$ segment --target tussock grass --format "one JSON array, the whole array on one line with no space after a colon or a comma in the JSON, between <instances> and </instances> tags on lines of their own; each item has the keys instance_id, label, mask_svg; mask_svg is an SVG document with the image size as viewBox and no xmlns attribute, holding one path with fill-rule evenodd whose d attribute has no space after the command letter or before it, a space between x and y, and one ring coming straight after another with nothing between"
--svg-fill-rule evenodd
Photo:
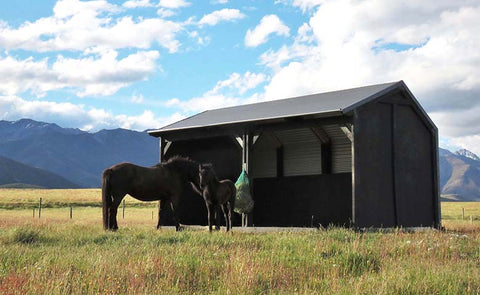
<instances>
[{"instance_id":1,"label":"tussock grass","mask_svg":"<svg viewBox=\"0 0 480 295\"><path fill-rule=\"evenodd\" d=\"M45 208L41 219L33 218L31 209L0 210L0 294L476 294L480 293L480 221L461 220L461 208L455 203L442 203L442 212L448 217L442 221L447 231L428 230L420 232L408 232L400 230L385 232L358 232L343 228L329 228L321 231L249 233L233 229L233 233L215 232L211 234L202 230L188 230L178 233L168 229L155 230L156 218L152 220L151 213L155 208L137 207L127 208L125 219L118 218L120 229L116 232L105 232L101 225L101 211L99 207L74 208L73 220L65 208ZM462 203L473 212L480 207L478 203ZM99 198L98 190L85 199ZM58 201L68 203L69 199L58 196Z\"/></svg>"},{"instance_id":2,"label":"tussock grass","mask_svg":"<svg viewBox=\"0 0 480 295\"><path fill-rule=\"evenodd\" d=\"M390 233L361 233L339 228L309 232L247 233L234 231L231 235L220 232L192 231L176 232L169 230L157 231L150 227L142 226L123 227L117 232L104 232L100 225L82 225L54 224L50 225L32 225L29 230L24 227L0 228L0 293L45 294L96 294L259 294L282 293L320 294L331 293L344 294L361 293L390 294L394 293L431 294L475 293L480 291L480 234L460 234L449 232L430 231L414 233L398 231ZM32 238L34 242L22 242L22 236Z\"/></svg>"}]
</instances>

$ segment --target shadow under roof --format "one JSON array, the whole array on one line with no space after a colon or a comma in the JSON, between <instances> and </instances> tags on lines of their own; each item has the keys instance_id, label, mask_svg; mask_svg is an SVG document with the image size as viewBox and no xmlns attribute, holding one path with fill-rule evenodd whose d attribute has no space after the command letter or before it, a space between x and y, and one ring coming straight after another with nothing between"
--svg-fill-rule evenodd
<instances>
[{"instance_id":1,"label":"shadow under roof","mask_svg":"<svg viewBox=\"0 0 480 295\"><path fill-rule=\"evenodd\" d=\"M336 91L283 99L236 106L205 111L156 130L148 131L152 135L157 135L163 132L186 129L229 124L242 123L254 121L275 119L307 115L322 114L335 116L344 114L353 109L393 89L404 85L403 81L400 81Z\"/></svg>"}]
</instances>

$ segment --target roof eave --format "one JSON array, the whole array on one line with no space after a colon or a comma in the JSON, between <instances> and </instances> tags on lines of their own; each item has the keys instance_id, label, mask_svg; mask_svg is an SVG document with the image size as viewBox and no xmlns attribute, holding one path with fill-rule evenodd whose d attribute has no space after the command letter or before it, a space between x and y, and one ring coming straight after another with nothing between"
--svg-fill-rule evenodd
<instances>
[{"instance_id":1,"label":"roof eave","mask_svg":"<svg viewBox=\"0 0 480 295\"><path fill-rule=\"evenodd\" d=\"M252 120L248 120L229 122L223 122L215 124L200 125L184 127L164 129L164 128L148 131L148 134L155 137L159 137L165 133L175 132L179 132L187 130L204 128L211 127L221 127L221 126L246 124L256 122L260 124L267 124L271 121L282 119L286 119L295 117L299 117L310 116L314 115L318 118L322 118L342 116L345 114L341 109L340 110L336 110L321 112L315 112L302 114L298 114L287 116L276 117L256 119Z\"/></svg>"}]
</instances>

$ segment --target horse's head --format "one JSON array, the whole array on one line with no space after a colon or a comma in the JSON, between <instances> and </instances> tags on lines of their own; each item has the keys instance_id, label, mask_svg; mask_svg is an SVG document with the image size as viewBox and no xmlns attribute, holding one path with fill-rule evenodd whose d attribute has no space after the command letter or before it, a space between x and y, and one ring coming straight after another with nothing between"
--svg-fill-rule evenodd
<instances>
[{"instance_id":1,"label":"horse's head","mask_svg":"<svg viewBox=\"0 0 480 295\"><path fill-rule=\"evenodd\" d=\"M199 167L199 172L198 177L199 175L199 180L200 188L202 189L206 187L211 180L216 178L213 168L211 164L200 164Z\"/></svg>"}]
</instances>

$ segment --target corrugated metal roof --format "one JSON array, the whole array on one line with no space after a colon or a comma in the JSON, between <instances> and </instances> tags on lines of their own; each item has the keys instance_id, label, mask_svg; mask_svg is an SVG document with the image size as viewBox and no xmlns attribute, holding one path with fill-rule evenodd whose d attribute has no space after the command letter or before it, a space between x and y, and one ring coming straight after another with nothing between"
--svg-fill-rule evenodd
<instances>
[{"instance_id":1,"label":"corrugated metal roof","mask_svg":"<svg viewBox=\"0 0 480 295\"><path fill-rule=\"evenodd\" d=\"M151 134L160 133L168 131L220 125L273 119L306 115L321 114L325 114L340 115L385 92L390 90L398 85L404 85L403 81L380 84L344 90L323 93L297 97L244 105L211 110L206 111L158 129L148 132Z\"/></svg>"}]
</instances>

